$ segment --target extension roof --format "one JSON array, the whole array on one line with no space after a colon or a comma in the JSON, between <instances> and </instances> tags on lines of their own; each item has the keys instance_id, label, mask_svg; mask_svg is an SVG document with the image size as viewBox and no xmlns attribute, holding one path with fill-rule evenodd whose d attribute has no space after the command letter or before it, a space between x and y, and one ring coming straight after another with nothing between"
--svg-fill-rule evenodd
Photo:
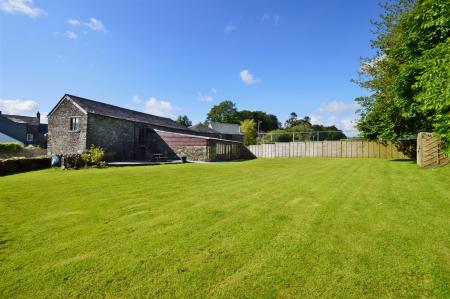
<instances>
[{"instance_id":1,"label":"extension roof","mask_svg":"<svg viewBox=\"0 0 450 299\"><path fill-rule=\"evenodd\" d=\"M202 123L199 123L195 125L188 128L196 132L201 133L219 134L220 134L219 132L207 126Z\"/></svg>"},{"instance_id":2,"label":"extension roof","mask_svg":"<svg viewBox=\"0 0 450 299\"><path fill-rule=\"evenodd\" d=\"M169 118L157 116L124 108L100 102L76 96L68 94L66 94L60 101L52 110L49 115L57 108L62 101L67 98L73 102L86 113L90 113L114 118L126 120L134 122L144 123L156 126L182 130L189 131L189 128L186 127Z\"/></svg>"},{"instance_id":3,"label":"extension roof","mask_svg":"<svg viewBox=\"0 0 450 299\"><path fill-rule=\"evenodd\" d=\"M231 134L242 135L241 131L240 130L240 126L237 124L232 124L215 122L211 122L209 127L220 133L225 134Z\"/></svg>"}]
</instances>

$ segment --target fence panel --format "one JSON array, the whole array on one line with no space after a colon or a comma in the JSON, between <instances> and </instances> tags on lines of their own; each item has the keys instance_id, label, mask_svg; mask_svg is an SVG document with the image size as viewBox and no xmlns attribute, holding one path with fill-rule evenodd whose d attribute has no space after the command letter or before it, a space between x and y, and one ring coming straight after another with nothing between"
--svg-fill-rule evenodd
<instances>
[{"instance_id":1,"label":"fence panel","mask_svg":"<svg viewBox=\"0 0 450 299\"><path fill-rule=\"evenodd\" d=\"M382 142L362 140L343 140L339 141L309 141L289 142L255 145L250 145L249 149L257 158L277 158L300 157L331 157L354 158L375 158L390 159L407 158L396 146L393 142Z\"/></svg>"}]
</instances>

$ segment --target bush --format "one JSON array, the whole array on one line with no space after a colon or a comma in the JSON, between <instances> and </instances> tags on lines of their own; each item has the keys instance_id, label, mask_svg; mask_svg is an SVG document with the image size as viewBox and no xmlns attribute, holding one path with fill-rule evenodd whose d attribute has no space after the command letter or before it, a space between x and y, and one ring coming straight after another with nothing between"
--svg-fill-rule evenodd
<instances>
[{"instance_id":1,"label":"bush","mask_svg":"<svg viewBox=\"0 0 450 299\"><path fill-rule=\"evenodd\" d=\"M91 145L90 150L90 163L99 167L101 166L103 161L104 161L105 152L103 148L94 146L95 145Z\"/></svg>"},{"instance_id":2,"label":"bush","mask_svg":"<svg viewBox=\"0 0 450 299\"><path fill-rule=\"evenodd\" d=\"M65 168L72 168L77 169L84 166L85 167L93 166L98 167L104 167L104 160L105 152L103 148L91 145L90 150L81 154L72 154L64 155L64 164Z\"/></svg>"},{"instance_id":3,"label":"bush","mask_svg":"<svg viewBox=\"0 0 450 299\"><path fill-rule=\"evenodd\" d=\"M77 169L83 166L83 160L80 154L67 154L69 155L64 155L64 167L67 168L71 169L69 168Z\"/></svg>"},{"instance_id":4,"label":"bush","mask_svg":"<svg viewBox=\"0 0 450 299\"><path fill-rule=\"evenodd\" d=\"M21 144L13 142L4 142L0 143L0 152L5 153L9 153L21 151L19 150L23 149L23 146Z\"/></svg>"}]
</instances>

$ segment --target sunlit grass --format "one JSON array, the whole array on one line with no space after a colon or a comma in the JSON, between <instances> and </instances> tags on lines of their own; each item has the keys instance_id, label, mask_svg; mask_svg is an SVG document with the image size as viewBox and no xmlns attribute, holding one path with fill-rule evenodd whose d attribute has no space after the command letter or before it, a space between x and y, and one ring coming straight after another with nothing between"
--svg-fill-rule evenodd
<instances>
[{"instance_id":1,"label":"sunlit grass","mask_svg":"<svg viewBox=\"0 0 450 299\"><path fill-rule=\"evenodd\" d=\"M73 171L45 170L9 176L0 178L0 297L148 297L356 297L450 297L450 168L432 169L418 169L413 162L364 159L315 159L269 159L235 163L171 165L127 168L94 169Z\"/></svg>"}]
</instances>

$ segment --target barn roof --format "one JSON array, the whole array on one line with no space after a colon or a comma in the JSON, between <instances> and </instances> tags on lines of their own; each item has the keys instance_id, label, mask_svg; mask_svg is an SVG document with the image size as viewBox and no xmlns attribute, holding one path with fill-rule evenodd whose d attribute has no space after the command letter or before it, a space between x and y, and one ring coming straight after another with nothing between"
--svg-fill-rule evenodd
<instances>
[{"instance_id":1,"label":"barn roof","mask_svg":"<svg viewBox=\"0 0 450 299\"><path fill-rule=\"evenodd\" d=\"M2 114L0 115L16 123L20 123L32 125L39 125L40 122L38 118L36 117L25 116L15 115L10 115Z\"/></svg>"},{"instance_id":2,"label":"barn roof","mask_svg":"<svg viewBox=\"0 0 450 299\"><path fill-rule=\"evenodd\" d=\"M68 98L72 101L87 113L89 113L115 118L122 119L130 121L150 124L155 126L164 127L188 131L190 130L186 127L169 118L157 116L120 107L96 101L72 95L66 94L63 98ZM56 109L57 105L50 113L50 114Z\"/></svg>"}]
</instances>

